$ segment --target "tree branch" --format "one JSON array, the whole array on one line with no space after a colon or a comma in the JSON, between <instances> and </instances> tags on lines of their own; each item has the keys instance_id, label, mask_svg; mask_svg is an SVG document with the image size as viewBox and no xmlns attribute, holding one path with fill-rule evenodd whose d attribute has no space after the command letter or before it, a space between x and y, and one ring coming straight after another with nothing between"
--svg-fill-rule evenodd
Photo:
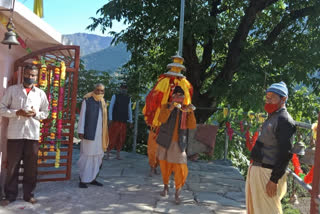
<instances>
[{"instance_id":1,"label":"tree branch","mask_svg":"<svg viewBox=\"0 0 320 214\"><path fill-rule=\"evenodd\" d=\"M207 39L209 39L207 43L203 46L203 51L201 65L201 72L205 72L207 68L211 65L212 61L212 57L213 43L212 37L210 36L211 37Z\"/></svg>"},{"instance_id":2,"label":"tree branch","mask_svg":"<svg viewBox=\"0 0 320 214\"><path fill-rule=\"evenodd\" d=\"M293 11L283 16L282 20L278 23L270 33L267 38L263 43L263 45L268 46L272 45L275 41L282 31L284 29L293 21L297 20L296 19L315 14L319 13L320 8L320 4L316 4L313 6L308 7Z\"/></svg>"},{"instance_id":3,"label":"tree branch","mask_svg":"<svg viewBox=\"0 0 320 214\"><path fill-rule=\"evenodd\" d=\"M208 72L203 72L200 77L200 78L202 82L213 76L215 74L213 74L218 64L219 63L215 63L214 66L211 66Z\"/></svg>"},{"instance_id":4,"label":"tree branch","mask_svg":"<svg viewBox=\"0 0 320 214\"><path fill-rule=\"evenodd\" d=\"M212 2L210 16L212 17L216 17L219 13L223 12L223 10L219 10L218 7L221 3L221 0L213 0Z\"/></svg>"},{"instance_id":5,"label":"tree branch","mask_svg":"<svg viewBox=\"0 0 320 214\"><path fill-rule=\"evenodd\" d=\"M187 78L191 83L195 89L199 88L201 87L200 74L200 65L199 60L197 56L196 51L197 43L193 35L189 35L185 41L184 40L183 52L183 56L185 60L185 65L187 69L186 74Z\"/></svg>"},{"instance_id":6,"label":"tree branch","mask_svg":"<svg viewBox=\"0 0 320 214\"><path fill-rule=\"evenodd\" d=\"M203 75L212 62L212 58L213 42L213 36L216 29L210 29L208 32L207 41L203 46L203 51L201 65L201 72L200 77L202 82L205 79L201 77L205 75ZM210 16L212 17L216 17L218 14L222 12L222 11L219 10L218 7L221 3L221 0L213 0L211 6Z\"/></svg>"},{"instance_id":7,"label":"tree branch","mask_svg":"<svg viewBox=\"0 0 320 214\"><path fill-rule=\"evenodd\" d=\"M251 0L248 8L246 9L245 14L242 18L236 33L230 44L226 61L224 66L222 70L217 77L214 82L218 82L222 80L223 82L227 81L231 81L235 72L236 72L239 65L241 52L243 49L244 41L245 43L249 31L252 27L256 18L257 13L261 12L264 9L269 6L278 1L279 0Z\"/></svg>"}]
</instances>

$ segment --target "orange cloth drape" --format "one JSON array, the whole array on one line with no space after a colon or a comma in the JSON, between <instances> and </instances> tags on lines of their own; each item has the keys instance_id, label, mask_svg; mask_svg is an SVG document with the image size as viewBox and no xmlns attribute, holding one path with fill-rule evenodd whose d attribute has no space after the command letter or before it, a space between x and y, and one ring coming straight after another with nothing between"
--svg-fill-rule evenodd
<instances>
[{"instance_id":1,"label":"orange cloth drape","mask_svg":"<svg viewBox=\"0 0 320 214\"><path fill-rule=\"evenodd\" d=\"M126 136L126 132L127 124L123 122L116 121L112 121L112 122L109 129L109 145L107 151L109 152L113 149L115 148L119 152L122 148L125 142Z\"/></svg>"},{"instance_id":2,"label":"orange cloth drape","mask_svg":"<svg viewBox=\"0 0 320 214\"><path fill-rule=\"evenodd\" d=\"M183 104L188 106L191 102L193 92L193 88L189 81L185 78L178 77L170 75L163 74L158 78L158 82L156 84L146 97L146 103L143 109L143 112L147 125L157 127L161 125L161 121L158 121L158 117L160 112L161 105L167 103L175 86L179 86L183 89L185 97Z\"/></svg>"},{"instance_id":3,"label":"orange cloth drape","mask_svg":"<svg viewBox=\"0 0 320 214\"><path fill-rule=\"evenodd\" d=\"M166 185L170 184L169 183L170 176L174 171L175 187L177 189L179 189L184 185L187 178L188 172L187 164L184 164L170 163L165 160L160 160L160 167L163 180L163 183Z\"/></svg>"},{"instance_id":4,"label":"orange cloth drape","mask_svg":"<svg viewBox=\"0 0 320 214\"><path fill-rule=\"evenodd\" d=\"M159 162L156 156L156 154L158 147L158 143L157 145L156 140L157 134L151 129L149 133L148 142L147 152L148 154L149 164L151 168L156 168L159 164Z\"/></svg>"}]
</instances>

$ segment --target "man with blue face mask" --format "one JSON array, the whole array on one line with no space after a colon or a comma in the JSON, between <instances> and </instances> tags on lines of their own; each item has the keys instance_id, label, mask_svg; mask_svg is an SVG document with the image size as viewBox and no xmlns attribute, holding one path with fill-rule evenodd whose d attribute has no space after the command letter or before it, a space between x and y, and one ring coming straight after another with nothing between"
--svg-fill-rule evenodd
<instances>
[{"instance_id":1,"label":"man with blue face mask","mask_svg":"<svg viewBox=\"0 0 320 214\"><path fill-rule=\"evenodd\" d=\"M40 132L40 120L46 119L49 113L48 106L49 104L45 92L33 85L37 82L38 70L36 67L32 67L28 65L24 68L23 79L23 83L11 86L7 89L0 102L0 116L9 118L7 137L7 173L5 187L5 191L6 199L1 202L2 205L6 205L16 200L18 193L18 185L19 165L21 160L23 160L24 169L23 178L23 198L24 200L33 204L36 203L33 192L36 186L37 176L37 166L39 143L38 143Z\"/></svg>"}]
</instances>

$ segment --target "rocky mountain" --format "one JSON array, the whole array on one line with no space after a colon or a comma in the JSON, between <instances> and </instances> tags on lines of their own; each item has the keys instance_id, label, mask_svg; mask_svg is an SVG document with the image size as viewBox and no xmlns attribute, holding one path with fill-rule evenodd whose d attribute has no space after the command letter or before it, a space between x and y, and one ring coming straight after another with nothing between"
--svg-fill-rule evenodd
<instances>
[{"instance_id":1,"label":"rocky mountain","mask_svg":"<svg viewBox=\"0 0 320 214\"><path fill-rule=\"evenodd\" d=\"M117 69L130 60L130 53L126 49L126 44L120 44L115 46L111 45L112 37L105 37L92 34L80 33L73 34L63 35L64 39L70 41L74 45L80 45L80 55L85 64L85 69L88 70L107 71L110 73L114 73Z\"/></svg>"},{"instance_id":2,"label":"rocky mountain","mask_svg":"<svg viewBox=\"0 0 320 214\"><path fill-rule=\"evenodd\" d=\"M112 40L112 37L104 36L100 36L92 34L82 33L74 33L76 34L71 34L63 35L63 40L67 39L68 40L74 45L78 45L81 47L80 50L80 55L81 57L86 55L91 54L106 48L109 47Z\"/></svg>"}]
</instances>

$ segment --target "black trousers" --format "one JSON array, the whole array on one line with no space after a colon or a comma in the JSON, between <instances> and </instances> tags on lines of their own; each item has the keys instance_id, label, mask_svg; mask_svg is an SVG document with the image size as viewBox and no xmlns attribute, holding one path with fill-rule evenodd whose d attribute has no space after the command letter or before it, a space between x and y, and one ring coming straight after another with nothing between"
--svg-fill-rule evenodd
<instances>
[{"instance_id":1,"label":"black trousers","mask_svg":"<svg viewBox=\"0 0 320 214\"><path fill-rule=\"evenodd\" d=\"M16 200L18 193L18 181L19 173L20 161L23 160L23 166L24 170L23 175L23 199L28 201L32 197L34 196L33 192L36 186L37 178L37 164L38 156L39 144L37 140L18 139L9 139L7 145L7 175L6 179L5 188L6 199L10 201Z\"/></svg>"}]
</instances>

